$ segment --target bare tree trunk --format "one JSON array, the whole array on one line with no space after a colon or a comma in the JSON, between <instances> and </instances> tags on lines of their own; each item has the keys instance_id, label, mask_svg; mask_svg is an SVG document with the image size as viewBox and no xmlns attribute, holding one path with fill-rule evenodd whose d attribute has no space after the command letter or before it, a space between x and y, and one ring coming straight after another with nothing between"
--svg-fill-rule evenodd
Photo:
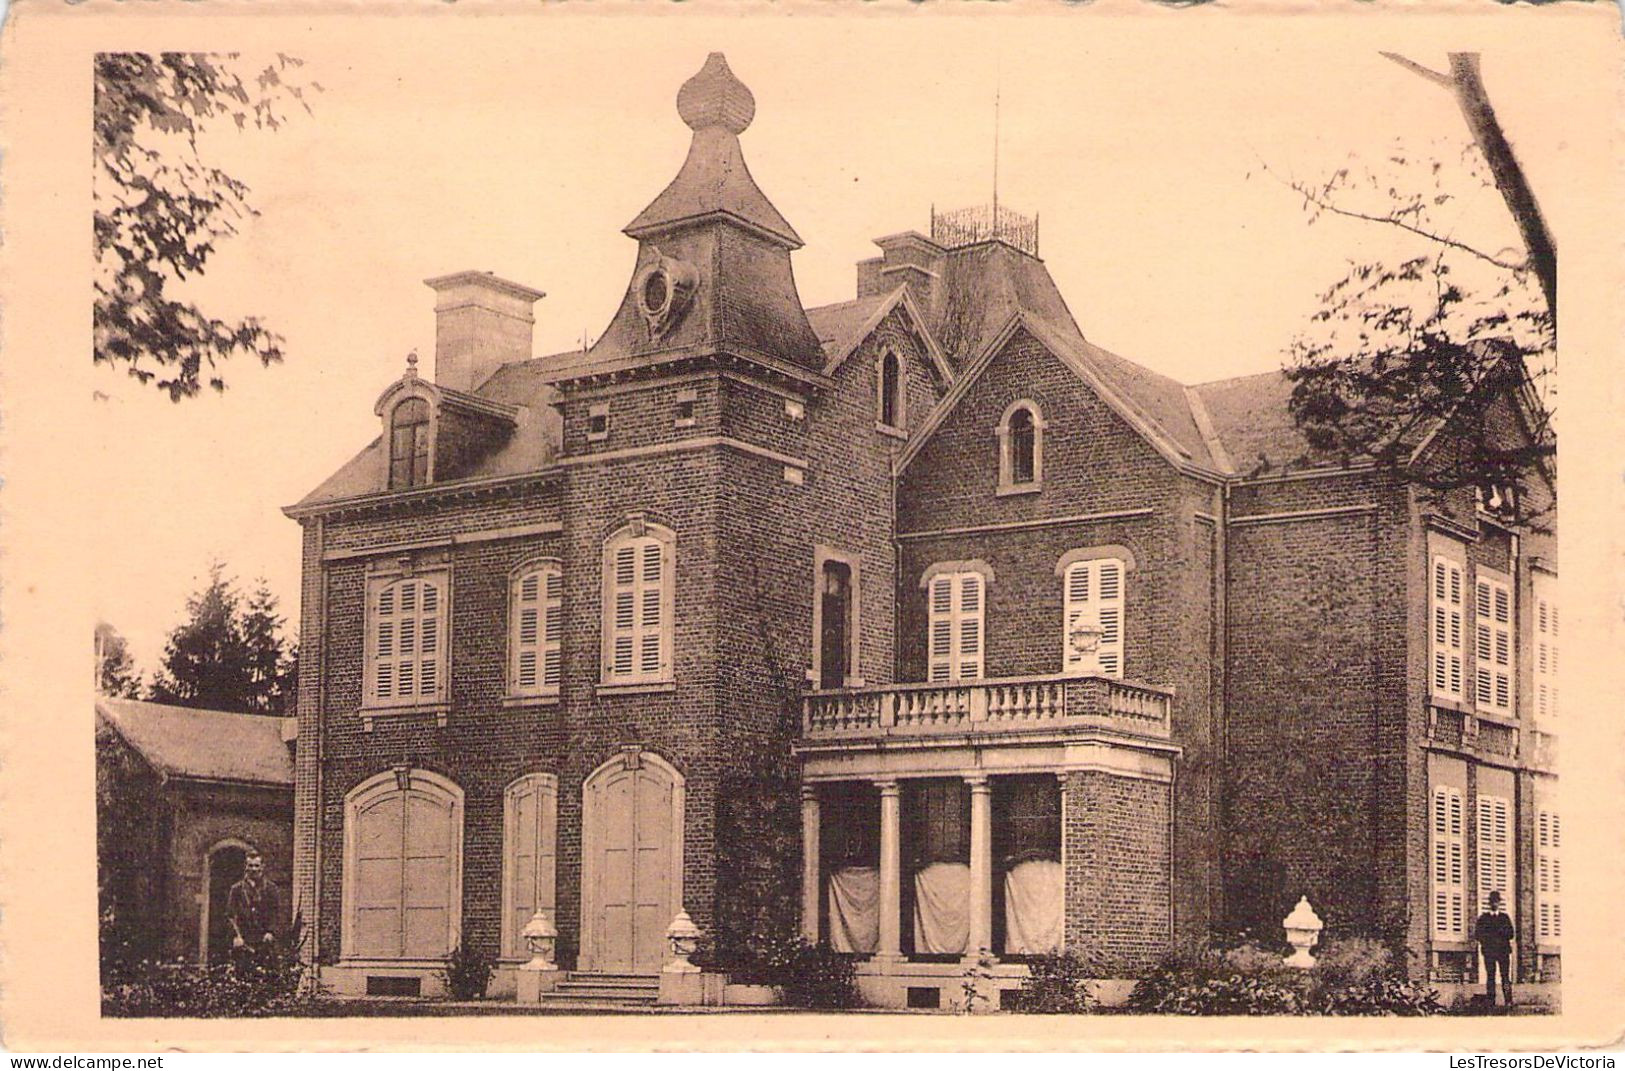
<instances>
[{"instance_id":1,"label":"bare tree trunk","mask_svg":"<svg viewBox=\"0 0 1625 1071\"><path fill-rule=\"evenodd\" d=\"M1552 327L1555 335L1557 311L1557 261L1555 244L1524 173L1497 119L1482 82L1478 53L1449 53L1450 75L1436 72L1394 53L1383 53L1388 58L1427 79L1452 90L1463 113L1470 131L1489 165L1494 180L1518 228L1527 250L1529 266L1536 274L1552 317Z\"/></svg>"}]
</instances>

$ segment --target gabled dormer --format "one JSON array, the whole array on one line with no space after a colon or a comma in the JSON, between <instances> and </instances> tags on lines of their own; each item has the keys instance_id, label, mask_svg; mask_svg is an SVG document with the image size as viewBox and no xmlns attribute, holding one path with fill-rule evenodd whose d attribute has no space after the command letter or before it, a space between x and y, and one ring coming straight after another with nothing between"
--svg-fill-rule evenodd
<instances>
[{"instance_id":1,"label":"gabled dormer","mask_svg":"<svg viewBox=\"0 0 1625 1071\"><path fill-rule=\"evenodd\" d=\"M374 407L382 423L379 483L380 490L400 491L467 476L481 459L505 447L517 426L520 408L426 381L417 375L415 353L409 357L406 373L382 393Z\"/></svg>"}]
</instances>

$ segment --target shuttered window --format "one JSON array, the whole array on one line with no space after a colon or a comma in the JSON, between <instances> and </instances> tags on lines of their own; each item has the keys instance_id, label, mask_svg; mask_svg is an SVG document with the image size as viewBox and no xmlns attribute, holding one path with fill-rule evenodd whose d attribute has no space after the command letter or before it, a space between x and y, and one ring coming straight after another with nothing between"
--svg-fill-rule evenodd
<instances>
[{"instance_id":1,"label":"shuttered window","mask_svg":"<svg viewBox=\"0 0 1625 1071\"><path fill-rule=\"evenodd\" d=\"M446 577L442 574L375 582L369 602L368 655L366 694L368 705L405 705L443 700L445 693L446 628Z\"/></svg>"},{"instance_id":2,"label":"shuttered window","mask_svg":"<svg viewBox=\"0 0 1625 1071\"><path fill-rule=\"evenodd\" d=\"M1123 629L1124 621L1124 565L1119 559L1097 559L1076 562L1067 567L1064 576L1064 605L1063 666L1065 672L1119 678L1123 675L1124 657Z\"/></svg>"},{"instance_id":3,"label":"shuttered window","mask_svg":"<svg viewBox=\"0 0 1625 1071\"><path fill-rule=\"evenodd\" d=\"M1431 824L1432 929L1436 937L1448 940L1466 940L1465 863L1465 845L1463 799L1460 789L1448 786L1438 786L1433 790Z\"/></svg>"},{"instance_id":4,"label":"shuttered window","mask_svg":"<svg viewBox=\"0 0 1625 1071\"><path fill-rule=\"evenodd\" d=\"M1463 569L1460 563L1443 556L1433 558L1430 594L1431 695L1438 698L1463 699L1463 672L1464 592Z\"/></svg>"},{"instance_id":5,"label":"shuttered window","mask_svg":"<svg viewBox=\"0 0 1625 1071\"><path fill-rule=\"evenodd\" d=\"M651 528L643 535L624 534L609 541L605 553L604 663L603 678L606 683L635 683L670 680L672 660L673 553L674 543L664 529L657 533Z\"/></svg>"},{"instance_id":6,"label":"shuttered window","mask_svg":"<svg viewBox=\"0 0 1625 1071\"><path fill-rule=\"evenodd\" d=\"M1542 944L1558 944L1562 935L1560 847L1561 843L1560 817L1556 811L1542 809L1537 812L1536 893L1537 937Z\"/></svg>"},{"instance_id":7,"label":"shuttered window","mask_svg":"<svg viewBox=\"0 0 1625 1071\"><path fill-rule=\"evenodd\" d=\"M940 681L979 678L983 676L984 650L985 578L980 572L937 574L928 583L929 619L929 680Z\"/></svg>"},{"instance_id":8,"label":"shuttered window","mask_svg":"<svg viewBox=\"0 0 1625 1071\"><path fill-rule=\"evenodd\" d=\"M1514 695L1512 623L1514 619L1512 600L1508 585L1491 577L1479 576L1475 588L1475 613L1476 631L1475 654L1475 700L1480 709L1511 716L1513 711Z\"/></svg>"},{"instance_id":9,"label":"shuttered window","mask_svg":"<svg viewBox=\"0 0 1625 1071\"><path fill-rule=\"evenodd\" d=\"M1558 607L1552 592L1553 583L1545 577L1536 575L1534 587L1535 612L1534 617L1534 637L1535 649L1534 666L1535 710L1538 719L1554 720L1558 714L1558 693L1557 674L1558 652Z\"/></svg>"},{"instance_id":10,"label":"shuttered window","mask_svg":"<svg viewBox=\"0 0 1625 1071\"><path fill-rule=\"evenodd\" d=\"M509 957L529 957L529 951L522 936L523 929L537 910L556 912L556 857L557 825L556 782L552 774L531 774L516 780L505 792L504 802L503 953Z\"/></svg>"},{"instance_id":11,"label":"shuttered window","mask_svg":"<svg viewBox=\"0 0 1625 1071\"><path fill-rule=\"evenodd\" d=\"M557 564L545 563L524 570L514 579L511 591L509 648L510 652L509 693L516 696L557 695L560 686L561 576Z\"/></svg>"},{"instance_id":12,"label":"shuttered window","mask_svg":"<svg viewBox=\"0 0 1625 1071\"><path fill-rule=\"evenodd\" d=\"M1480 794L1477 799L1477 825L1476 834L1478 911L1487 911L1490 892L1500 892L1509 914L1514 915L1511 878L1511 810L1509 801L1505 798Z\"/></svg>"}]
</instances>

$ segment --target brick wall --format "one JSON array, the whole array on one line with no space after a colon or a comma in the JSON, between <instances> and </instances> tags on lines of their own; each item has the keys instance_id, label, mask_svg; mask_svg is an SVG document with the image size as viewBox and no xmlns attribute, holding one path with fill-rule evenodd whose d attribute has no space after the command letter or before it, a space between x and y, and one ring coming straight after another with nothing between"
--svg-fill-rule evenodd
<instances>
[{"instance_id":1,"label":"brick wall","mask_svg":"<svg viewBox=\"0 0 1625 1071\"><path fill-rule=\"evenodd\" d=\"M1063 832L1067 913L1065 944L1085 952L1101 977L1134 977L1153 966L1168 949L1171 938L1170 839L1170 793L1168 784L1093 771L1067 773L1064 780Z\"/></svg>"}]
</instances>

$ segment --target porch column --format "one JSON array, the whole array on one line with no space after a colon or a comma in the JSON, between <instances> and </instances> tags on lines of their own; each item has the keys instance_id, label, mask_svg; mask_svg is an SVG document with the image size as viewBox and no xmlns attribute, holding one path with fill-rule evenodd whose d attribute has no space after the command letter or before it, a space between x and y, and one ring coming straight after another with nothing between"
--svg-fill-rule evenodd
<instances>
[{"instance_id":1,"label":"porch column","mask_svg":"<svg viewBox=\"0 0 1625 1071\"><path fill-rule=\"evenodd\" d=\"M802 843L803 858L801 935L810 944L818 943L820 924L821 826L820 803L815 785L804 784L801 789Z\"/></svg>"},{"instance_id":2,"label":"porch column","mask_svg":"<svg viewBox=\"0 0 1625 1071\"><path fill-rule=\"evenodd\" d=\"M900 936L901 887L900 814L900 785L895 779L876 782L880 795L880 914L877 959L898 961L901 957Z\"/></svg>"},{"instance_id":3,"label":"porch column","mask_svg":"<svg viewBox=\"0 0 1625 1071\"><path fill-rule=\"evenodd\" d=\"M986 774L973 774L965 777L970 791L970 871L969 938L965 954L973 959L982 951L992 951L992 873L991 786Z\"/></svg>"}]
</instances>

